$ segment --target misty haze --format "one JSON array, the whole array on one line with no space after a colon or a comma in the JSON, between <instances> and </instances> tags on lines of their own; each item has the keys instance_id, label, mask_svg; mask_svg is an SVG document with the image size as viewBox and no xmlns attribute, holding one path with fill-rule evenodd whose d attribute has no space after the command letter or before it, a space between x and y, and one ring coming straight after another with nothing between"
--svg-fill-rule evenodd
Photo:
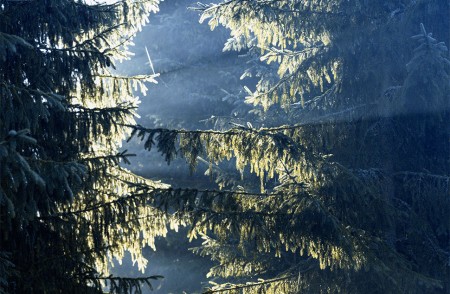
<instances>
[{"instance_id":1,"label":"misty haze","mask_svg":"<svg viewBox=\"0 0 450 294\"><path fill-rule=\"evenodd\" d=\"M175 0L0 0L0 294L15 293L274 293L450 293L450 2L446 0L321 1L317 0L215 0L207 2Z\"/></svg>"}]
</instances>

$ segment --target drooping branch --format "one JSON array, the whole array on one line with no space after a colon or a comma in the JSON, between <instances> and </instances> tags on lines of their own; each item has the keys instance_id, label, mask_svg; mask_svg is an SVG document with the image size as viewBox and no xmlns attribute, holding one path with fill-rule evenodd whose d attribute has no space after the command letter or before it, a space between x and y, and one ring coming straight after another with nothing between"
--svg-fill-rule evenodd
<instances>
[{"instance_id":1,"label":"drooping branch","mask_svg":"<svg viewBox=\"0 0 450 294\"><path fill-rule=\"evenodd\" d=\"M203 294L222 293L238 293L247 288L251 288L264 286L270 284L274 284L272 283L287 281L292 279L296 277L295 275L289 275L287 276L264 280L258 282L243 284L237 285L233 285L227 286L229 285L225 284L225 288L216 288L218 289L212 288L207 290L203 292Z\"/></svg>"},{"instance_id":2,"label":"drooping branch","mask_svg":"<svg viewBox=\"0 0 450 294\"><path fill-rule=\"evenodd\" d=\"M159 280L165 278L160 275L156 275L144 277L130 278L132 277L115 277L111 275L107 277L89 277L88 280L95 281L104 281L107 287L109 282L109 289L110 293L115 293L119 294L126 293L142 293L142 285L146 285L151 291L153 288L151 281Z\"/></svg>"}]
</instances>

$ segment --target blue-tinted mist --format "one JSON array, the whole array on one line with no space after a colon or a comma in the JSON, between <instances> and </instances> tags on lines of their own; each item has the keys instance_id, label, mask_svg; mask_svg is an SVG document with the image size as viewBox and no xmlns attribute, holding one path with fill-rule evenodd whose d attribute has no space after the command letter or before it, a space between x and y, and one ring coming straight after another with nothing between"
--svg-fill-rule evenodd
<instances>
[{"instance_id":1,"label":"blue-tinted mist","mask_svg":"<svg viewBox=\"0 0 450 294\"><path fill-rule=\"evenodd\" d=\"M155 72L161 75L157 78L158 84L148 84L149 91L145 97L140 96L141 102L138 112L140 116L138 123L147 127L186 128L184 129L222 128L216 121L212 125L208 119L214 117L236 118L247 110L242 99L244 95L240 90L242 83L239 78L245 66L245 59L234 52L222 52L223 45L229 36L229 32L222 28L211 31L206 23L200 25L198 13L187 8L195 5L196 1L171 0L162 2L159 13L150 16L150 22L134 40L136 45L131 50L136 54L131 60L117 65L118 71L122 74L133 75L154 73L148 61L147 48ZM203 284L207 281L206 274L211 263L208 259L199 257L191 253L188 248L199 244L200 240L189 243L186 238L186 229L178 233L170 232L168 238L158 240L156 252L148 248L144 249L149 262L145 275L162 275L166 278L161 282L155 282L156 289L152 293L186 293L200 292ZM174 186L187 187L215 187L209 176L204 175L205 166L199 166L196 172L191 175L188 167L182 158L177 160L168 166L160 154L143 150L143 144L133 141L124 146L129 152L137 155L127 167L136 173L150 179L161 180ZM129 255L120 267L116 266L113 271L116 276L141 276L136 267L132 267Z\"/></svg>"},{"instance_id":2,"label":"blue-tinted mist","mask_svg":"<svg viewBox=\"0 0 450 294\"><path fill-rule=\"evenodd\" d=\"M155 71L161 75L157 78L158 84L148 84L149 90L146 97L140 97L142 101L138 111L140 117L138 123L147 127L157 127L195 129L218 127L207 120L212 117L236 117L247 109L243 102L242 82L239 78L245 66L245 59L234 52L222 52L223 45L229 36L229 31L219 28L212 32L206 23L200 25L198 13L187 8L195 5L195 1L163 1L160 7L160 12L151 16L150 22L135 39L134 56L131 60L118 65L118 70L124 74L152 74L154 70L150 67L145 47L148 51ZM168 166L159 154L143 150L142 146L135 142L126 146L129 151L138 155L133 162L133 171L148 178L160 179L177 186L187 186L210 185L210 177L202 177L204 170L200 167L194 178L189 176L189 169L182 159L177 160Z\"/></svg>"}]
</instances>

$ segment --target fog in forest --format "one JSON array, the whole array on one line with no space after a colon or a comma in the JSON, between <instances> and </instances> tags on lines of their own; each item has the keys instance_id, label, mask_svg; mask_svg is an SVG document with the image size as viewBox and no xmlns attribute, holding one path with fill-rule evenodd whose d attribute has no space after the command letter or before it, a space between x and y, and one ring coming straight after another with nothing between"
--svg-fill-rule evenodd
<instances>
[{"instance_id":1,"label":"fog in forest","mask_svg":"<svg viewBox=\"0 0 450 294\"><path fill-rule=\"evenodd\" d=\"M450 55L450 2L441 0L328 1L314 0L213 0L210 4L187 0L0 0L0 294L31 293L172 293L379 293L444 294L450 291Z\"/></svg>"},{"instance_id":2,"label":"fog in forest","mask_svg":"<svg viewBox=\"0 0 450 294\"><path fill-rule=\"evenodd\" d=\"M199 13L191 9L198 1L168 0L161 3L159 13L150 16L150 22L134 39L135 46L131 49L135 55L131 59L117 65L117 71L122 74L130 75L158 73L157 84L148 84L148 92L146 96L141 95L137 123L147 127L162 127L172 129L180 128L189 129L207 129L218 126L211 117L236 117L249 109L243 102L242 87L245 83L240 80L247 58L244 52L223 52L223 45L229 37L229 31L223 28L211 31L207 23L199 24ZM156 253L148 247L145 251L150 263L144 275L162 275L166 277L160 282L155 282L156 288L152 293L163 293L200 292L203 286L207 285L206 273L212 264L208 259L197 256L187 249L201 245L201 239L189 243L186 237L187 229L182 229L179 233L171 231L167 240L158 240ZM216 186L212 178L204 174L208 165L201 163L193 174L185 160L180 158L168 165L160 153L155 151L149 152L144 150L139 139L125 144L126 150L138 156L130 158L131 164L123 166L144 177L162 181L176 187L212 188ZM137 276L141 275L128 256L124 261L123 267L116 265L114 272L120 276ZM228 128L232 125L224 125Z\"/></svg>"},{"instance_id":3,"label":"fog in forest","mask_svg":"<svg viewBox=\"0 0 450 294\"><path fill-rule=\"evenodd\" d=\"M196 5L197 1L168 0L161 3L160 12L150 17L150 22L134 40L135 45L132 49L135 55L132 59L118 65L118 72L128 75L158 73L157 84L148 84L148 95L140 97L141 103L138 110L140 117L136 122L147 127L161 127L171 129L209 129L224 130L239 125L246 125L250 120L259 127L257 118L249 114L251 107L244 102L245 93L244 86L254 89L256 81L251 78L241 78L242 73L251 65L251 58L245 52L223 51L223 47L229 36L230 31L220 26L211 32L207 22L199 24L199 13L190 8ZM153 293L185 293L201 292L202 287L208 285L206 275L209 269L214 263L193 253L187 249L200 245L202 240L195 240L190 243L186 237L187 230L182 228L180 232L170 232L167 239L160 239L157 243L157 251L145 248L149 264L145 274L157 274L165 277L162 281L153 283L157 287ZM131 159L131 165L125 166L141 176L170 184L174 187L217 188L213 178L206 174L208 166L207 161L200 161L196 170L192 172L183 158L177 158L169 165L158 151L149 152L142 148L143 142L135 139L125 145L129 152L138 155ZM344 117L343 125L348 122L347 109L339 113L309 116L301 111L302 104L298 102L292 105L300 110L296 121L306 124L320 124L331 115L338 121L340 116ZM141 276L128 257L124 261L124 265L113 271L118 275L127 276ZM232 162L217 167L222 172L231 174L235 177L239 177ZM258 179L251 174L247 174L249 185L245 188L256 190ZM288 119L283 121L283 115L279 115L275 122L265 121L266 126L290 123ZM352 119L357 121L361 115L356 114ZM275 108L275 115L281 110ZM352 111L361 107L357 105Z\"/></svg>"}]
</instances>

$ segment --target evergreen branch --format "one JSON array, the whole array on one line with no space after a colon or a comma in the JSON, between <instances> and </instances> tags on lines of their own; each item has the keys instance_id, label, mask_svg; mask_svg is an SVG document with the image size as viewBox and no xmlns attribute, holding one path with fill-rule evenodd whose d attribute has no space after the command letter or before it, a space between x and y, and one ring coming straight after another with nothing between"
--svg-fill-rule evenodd
<instances>
[{"instance_id":1,"label":"evergreen branch","mask_svg":"<svg viewBox=\"0 0 450 294\"><path fill-rule=\"evenodd\" d=\"M113 8L118 6L117 2L111 3L112 4L105 3L101 3L93 5L94 4L87 4L83 2L72 2L77 6L79 6L83 8L83 9L87 9L102 13L107 12L114 12L114 10Z\"/></svg>"},{"instance_id":2,"label":"evergreen branch","mask_svg":"<svg viewBox=\"0 0 450 294\"><path fill-rule=\"evenodd\" d=\"M115 25L114 25L100 32L91 38L86 40L81 43L76 45L75 47L80 47L86 44L91 43L96 39L99 38L104 38L105 35L122 26L124 26L128 24L126 23L120 23ZM102 53L104 53L111 50L110 48L106 48Z\"/></svg>"},{"instance_id":3,"label":"evergreen branch","mask_svg":"<svg viewBox=\"0 0 450 294\"><path fill-rule=\"evenodd\" d=\"M301 15L306 16L310 15L327 16L325 17L334 16L343 16L345 12L340 12L320 11L316 11L309 9L300 10L296 9L284 9L276 7L271 7L272 10L282 13L290 13L295 14L299 16Z\"/></svg>"},{"instance_id":4,"label":"evergreen branch","mask_svg":"<svg viewBox=\"0 0 450 294\"><path fill-rule=\"evenodd\" d=\"M51 219L58 219L61 217L79 215L84 213L98 210L102 208L109 207L113 206L113 205L121 203L121 204L127 201L129 201L142 197L146 197L151 196L147 193L141 193L139 194L135 194L128 196L124 196L120 197L117 199L112 201L94 204L78 210L74 211L66 211L59 213L47 216L38 217L37 219L44 219L42 220ZM114 196L114 194L110 194L110 196Z\"/></svg>"},{"instance_id":5,"label":"evergreen branch","mask_svg":"<svg viewBox=\"0 0 450 294\"><path fill-rule=\"evenodd\" d=\"M33 157L29 157L23 156L22 157L30 161L49 164L58 164L63 165L70 164L74 164L78 163L79 164L85 162L91 162L103 160L111 161L112 160L122 159L126 157L133 157L137 155L135 154L127 153L126 154L127 150L123 150L125 151L118 153L114 155L102 155L98 156L88 157L81 158L77 160L65 161L60 161L49 159L45 159Z\"/></svg>"},{"instance_id":6,"label":"evergreen branch","mask_svg":"<svg viewBox=\"0 0 450 294\"><path fill-rule=\"evenodd\" d=\"M205 130L191 130L177 129L155 128L147 128L140 125L121 124L122 126L132 128L132 129L137 131L152 132L158 133L165 132L181 134L207 134L228 135L238 135L242 134L241 129L236 127L228 130L227 131Z\"/></svg>"},{"instance_id":7,"label":"evergreen branch","mask_svg":"<svg viewBox=\"0 0 450 294\"><path fill-rule=\"evenodd\" d=\"M279 56L296 57L315 50L321 49L325 48L323 44L319 44L319 45L308 47L301 50L294 50L294 51L286 49L281 49L281 50L274 47L266 49L271 53L269 53L262 57L261 58L262 61L266 60L268 56Z\"/></svg>"},{"instance_id":8,"label":"evergreen branch","mask_svg":"<svg viewBox=\"0 0 450 294\"><path fill-rule=\"evenodd\" d=\"M210 220L212 216L246 216L244 215L250 216L253 220L253 216L268 217L285 216L289 216L293 215L291 213L281 212L276 212L270 213L272 212L256 211L251 209L247 210L237 211L220 211L209 209L201 208L195 209L195 213L201 214L205 214L205 215L209 214L211 216L204 220L205 223Z\"/></svg>"},{"instance_id":9,"label":"evergreen branch","mask_svg":"<svg viewBox=\"0 0 450 294\"><path fill-rule=\"evenodd\" d=\"M249 132L257 134L263 136L270 136L274 133L282 131L291 130L301 129L314 124L325 123L324 119L330 118L344 114L355 110L360 109L367 107L372 107L378 104L374 102L355 106L350 108L320 116L313 120L293 125L285 125L274 127L263 127L258 129L254 128L250 128L243 125L232 123L235 127L225 131L209 130L192 130L178 129L156 128L147 128L140 125L118 124L123 126L131 128L137 131L152 132L157 133L164 132L182 134L202 134L225 135L241 135L245 132Z\"/></svg>"},{"instance_id":10,"label":"evergreen branch","mask_svg":"<svg viewBox=\"0 0 450 294\"><path fill-rule=\"evenodd\" d=\"M150 290L153 290L153 287L150 281L153 280L163 279L164 277L160 275L156 275L145 277L138 277L134 278L130 277L114 277L111 275L107 277L88 277L85 279L92 281L105 281L110 283L110 292L115 294L117 290L118 293L126 292L124 293L142 293L141 284L146 284Z\"/></svg>"},{"instance_id":11,"label":"evergreen branch","mask_svg":"<svg viewBox=\"0 0 450 294\"><path fill-rule=\"evenodd\" d=\"M266 199L270 197L277 197L286 196L286 193L277 192L275 193L254 193L241 191L219 190L207 190L183 188L179 188L175 189L171 188L157 188L141 183L134 183L118 178L117 179L143 192L121 197L118 199L108 202L95 204L76 211L66 212L55 216L80 214L120 203L122 204L127 201L130 201L137 198L141 198L154 197L160 193L167 194L184 194L184 193L193 195L206 194L219 196L222 195L230 195L254 197ZM250 213L252 214L266 216L274 216L280 214L266 213L252 210L244 211L217 211L205 209L205 208L198 207L194 209L197 213L202 212L220 215L237 215ZM322 211L327 211L325 207L321 203L316 200L318 199L311 194L308 198L320 206ZM422 176L430 176L441 179L448 180L449 177L419 173ZM297 183L291 183L294 185L304 188L304 185ZM416 175L417 173L406 172L402 173L395 173L398 174L412 174ZM341 168L345 168L342 165Z\"/></svg>"},{"instance_id":12,"label":"evergreen branch","mask_svg":"<svg viewBox=\"0 0 450 294\"><path fill-rule=\"evenodd\" d=\"M334 12L326 11L321 11L309 9L305 9L301 10L297 9L285 9L274 6L274 4L281 1L277 0L262 1L246 0L229 0L216 4L204 4L197 1L197 6L193 6L189 7L189 9L203 13L209 12L215 10L226 8L228 6L234 5L235 8L237 4L245 3L245 2L249 3L255 7L259 5L258 9L263 10L265 6L269 6L271 10L283 13L290 13L307 16L311 15L328 16L341 16L345 13L341 11Z\"/></svg>"},{"instance_id":13,"label":"evergreen branch","mask_svg":"<svg viewBox=\"0 0 450 294\"><path fill-rule=\"evenodd\" d=\"M305 122L299 124L291 125L284 125L276 127L260 128L259 129L251 128L238 124L233 124L235 127L225 131L209 130L190 130L178 129L156 128L147 128L140 125L118 124L122 126L131 128L136 131L140 131L158 133L165 132L169 133L184 134L199 134L228 135L241 135L245 132L249 132L257 134L262 136L266 135L270 136L277 132L281 131L301 129L305 127L313 124L324 123L323 119L329 118L341 115L348 112L367 107L371 107L377 104L375 103L368 103L364 104L340 111L327 114L319 117L311 121Z\"/></svg>"},{"instance_id":14,"label":"evergreen branch","mask_svg":"<svg viewBox=\"0 0 450 294\"><path fill-rule=\"evenodd\" d=\"M257 129L244 126L239 124L231 123L234 127L230 129L225 131L209 130L193 130L177 129L155 128L147 128L140 125L118 124L119 125L133 129L133 133L139 132L152 133L164 133L194 135L228 135L237 136L242 135L247 132L248 133L253 133L260 136L273 136L279 131L300 129L310 124L299 124L291 126L286 125L277 127L267 128L261 128ZM127 140L130 141L133 135Z\"/></svg>"},{"instance_id":15,"label":"evergreen branch","mask_svg":"<svg viewBox=\"0 0 450 294\"><path fill-rule=\"evenodd\" d=\"M119 281L131 281L144 282L147 280L155 280L164 278L164 276L158 275L152 275L154 276L142 277L138 277L134 278L130 277L115 277L111 276L107 277L94 277L91 279L100 280Z\"/></svg>"},{"instance_id":16,"label":"evergreen branch","mask_svg":"<svg viewBox=\"0 0 450 294\"><path fill-rule=\"evenodd\" d=\"M265 96L267 96L273 93L279 89L282 85L288 82L289 82L289 80L295 76L301 71L302 67L300 66L298 66L295 71L293 71L289 74L285 76L284 76L274 85L268 90L262 93L260 93L252 97L253 98L259 98Z\"/></svg>"},{"instance_id":17,"label":"evergreen branch","mask_svg":"<svg viewBox=\"0 0 450 294\"><path fill-rule=\"evenodd\" d=\"M243 285L243 284L239 285L235 285L231 287L227 288L219 289L209 289L202 294L206 294L219 293L230 291L242 290L247 288L251 288L265 285L277 282L284 281L295 278L297 276L295 275L288 275L290 276L276 278L262 281L261 282L251 283ZM304 271L305 272L310 270L314 268L312 267Z\"/></svg>"},{"instance_id":18,"label":"evergreen branch","mask_svg":"<svg viewBox=\"0 0 450 294\"><path fill-rule=\"evenodd\" d=\"M116 179L121 181L127 184L131 187L135 187L139 190L153 190L158 189L161 191L165 191L165 190L169 191L186 192L206 193L223 194L231 194L243 196L247 196L264 197L264 198L271 197L278 197L282 195L279 192L275 193L257 193L242 191L220 190L199 189L183 188L156 188L152 186L144 183L149 180L148 179L138 176L126 170L121 169L121 171L130 175L141 181L141 183L131 182L119 177L115 177Z\"/></svg>"},{"instance_id":19,"label":"evergreen branch","mask_svg":"<svg viewBox=\"0 0 450 294\"><path fill-rule=\"evenodd\" d=\"M74 104L69 106L72 110L81 110L84 112L98 113L117 112L127 112L130 110L134 110L139 108L131 103L128 103L128 105L124 104L119 104L118 106L112 107L103 107L105 108L97 107L91 107L93 108L83 106L78 104Z\"/></svg>"},{"instance_id":20,"label":"evergreen branch","mask_svg":"<svg viewBox=\"0 0 450 294\"><path fill-rule=\"evenodd\" d=\"M135 157L136 155L137 154L127 153L126 154L127 150L123 150L125 151L118 153L114 155L106 155L93 157L89 157L80 159L80 162L89 162L102 160L111 161L115 161L119 159L125 159L128 157Z\"/></svg>"},{"instance_id":21,"label":"evergreen branch","mask_svg":"<svg viewBox=\"0 0 450 294\"><path fill-rule=\"evenodd\" d=\"M59 52L63 52L82 53L86 53L102 55L106 54L107 53L98 50L86 49L76 49L78 46L67 48L57 48L42 46L42 45L36 48L39 50L43 50Z\"/></svg>"},{"instance_id":22,"label":"evergreen branch","mask_svg":"<svg viewBox=\"0 0 450 294\"><path fill-rule=\"evenodd\" d=\"M159 74L147 75L142 75L128 76L110 75L103 74L99 74L97 75L93 75L93 77L108 78L116 79L120 80L124 80L129 81L134 80L147 81L148 79L152 79L159 76Z\"/></svg>"},{"instance_id":23,"label":"evergreen branch","mask_svg":"<svg viewBox=\"0 0 450 294\"><path fill-rule=\"evenodd\" d=\"M66 102L65 100L66 96L57 93L51 92L46 92L38 89L34 89L29 87L24 87L15 85L10 83L3 82L0 84L4 87L21 91L29 92L44 96L44 97L49 98L58 99L61 103L65 103Z\"/></svg>"},{"instance_id":24,"label":"evergreen branch","mask_svg":"<svg viewBox=\"0 0 450 294\"><path fill-rule=\"evenodd\" d=\"M63 52L84 53L97 54L102 56L107 54L107 52L114 51L132 38L132 34L126 38L120 43L114 47L108 46L102 51L98 48L92 44L96 38L101 38L105 39L104 36L108 33L112 32L112 31L117 29L122 26L127 25L127 23L121 23L110 27L97 34L91 38L83 41L82 43L78 43L74 46L65 48L60 48L48 47L40 43L37 49L42 50L54 51L59 52ZM84 49L82 48L87 45L90 47L95 49Z\"/></svg>"},{"instance_id":25,"label":"evergreen branch","mask_svg":"<svg viewBox=\"0 0 450 294\"><path fill-rule=\"evenodd\" d=\"M79 215L88 212L99 210L99 209L112 206L116 204L124 204L125 202L140 198L148 198L153 197L161 193L169 194L174 193L181 193L194 194L196 195L205 193L219 196L222 195L238 195L242 196L263 197L278 197L282 195L279 193L268 194L266 193L254 193L235 191L205 190L190 189L188 188L183 189L163 188L153 188L145 185L146 189L151 189L151 191L147 191L126 196L122 196L117 199L112 201L93 204L84 208L74 211L67 211L47 216L38 217L37 219L49 219L62 217L66 216ZM114 194L110 194L110 196L114 196ZM214 211L210 211L214 213Z\"/></svg>"}]
</instances>

